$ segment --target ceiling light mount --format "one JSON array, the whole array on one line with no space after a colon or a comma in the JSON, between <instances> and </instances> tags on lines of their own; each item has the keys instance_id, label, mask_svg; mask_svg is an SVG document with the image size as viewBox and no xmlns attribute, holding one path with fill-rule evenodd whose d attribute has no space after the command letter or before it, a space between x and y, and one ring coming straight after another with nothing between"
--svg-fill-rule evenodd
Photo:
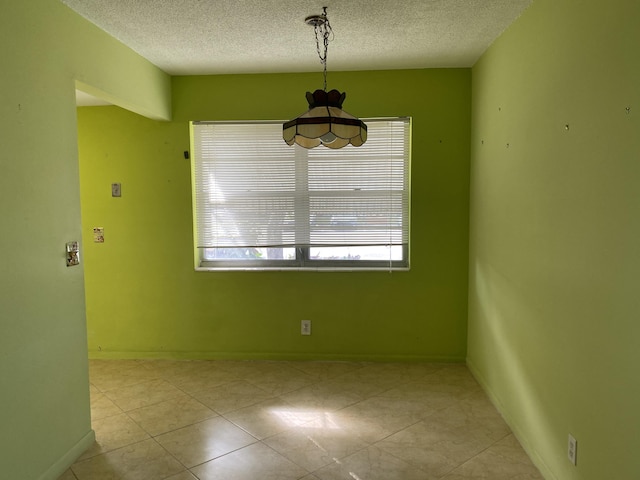
<instances>
[{"instance_id":1,"label":"ceiling light mount","mask_svg":"<svg viewBox=\"0 0 640 480\"><path fill-rule=\"evenodd\" d=\"M325 14L323 15L312 15L305 18L305 23L310 26L317 27L323 25L327 22L326 11L326 7L324 7L325 9Z\"/></svg>"},{"instance_id":2,"label":"ceiling light mount","mask_svg":"<svg viewBox=\"0 0 640 480\"><path fill-rule=\"evenodd\" d=\"M367 136L367 127L362 121L342 110L342 104L346 96L346 92L342 93L335 89L327 92L327 54L329 41L333 39L333 32L326 13L327 7L324 6L322 15L312 15L305 18L305 23L314 27L318 57L323 66L324 89L306 93L306 97L309 104L309 110L295 119L283 124L283 138L287 144L292 145L296 143L306 148L312 148L321 144L329 148L337 149L348 145L359 146L366 142Z\"/></svg>"}]
</instances>

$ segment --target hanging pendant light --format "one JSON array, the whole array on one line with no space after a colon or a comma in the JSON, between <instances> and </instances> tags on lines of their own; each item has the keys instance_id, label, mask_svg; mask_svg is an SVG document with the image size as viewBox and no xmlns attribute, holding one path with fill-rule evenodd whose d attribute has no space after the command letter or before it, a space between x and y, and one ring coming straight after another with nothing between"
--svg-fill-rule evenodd
<instances>
[{"instance_id":1,"label":"hanging pendant light","mask_svg":"<svg viewBox=\"0 0 640 480\"><path fill-rule=\"evenodd\" d=\"M314 27L318 55L323 66L324 84L324 89L305 93L309 106L309 110L298 117L283 124L283 138L287 144L291 145L295 143L306 148L313 148L321 144L329 148L338 149L350 144L357 147L365 143L367 136L367 125L359 119L342 110L342 105L346 96L346 92L342 93L335 89L327 92L327 54L329 38L332 32L330 24L326 14L326 7L324 6L322 15L316 15L305 18L305 22ZM321 51L320 42L322 38L323 51Z\"/></svg>"}]
</instances>

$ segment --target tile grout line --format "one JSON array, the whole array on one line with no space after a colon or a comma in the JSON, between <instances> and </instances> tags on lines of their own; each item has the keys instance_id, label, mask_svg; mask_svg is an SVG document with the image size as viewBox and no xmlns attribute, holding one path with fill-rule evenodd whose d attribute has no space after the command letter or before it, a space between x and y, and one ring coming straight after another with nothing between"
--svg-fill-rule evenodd
<instances>
[{"instance_id":1,"label":"tile grout line","mask_svg":"<svg viewBox=\"0 0 640 480\"><path fill-rule=\"evenodd\" d=\"M103 390L99 388L93 382L89 383L96 393L102 395L111 402L121 413L107 415L99 420L123 415L149 437L97 454L82 461L90 461L97 457L153 439L155 444L160 447L164 453L174 460L191 475L198 478L192 470L197 467L219 459L253 445L260 444L279 456L285 459L307 472L302 478L312 474L331 465L332 461L314 470L310 470L293 457L281 453L266 442L270 439L286 432L300 431L304 426L294 426L281 431L276 431L261 439L242 426L236 423L226 416L244 409L254 407L262 402L275 401L295 407L295 404L289 403L283 397L311 387L316 387L323 384L329 384L338 380L338 386L342 385L340 379L347 384L355 382L359 372L371 365L359 363L356 369L321 378L316 369L316 375L306 372L299 363L282 362L286 366L310 379L310 383L298 387L291 390L281 390L275 395L271 392L278 388L279 370L275 369L269 370L273 365L264 368L265 372L274 373L272 383L271 378L267 381L266 386L274 385L274 389L270 391L260 386L264 384L259 381L260 372L251 375L243 368L225 370L222 365L216 365L216 361L193 363L194 368L191 372L195 372L203 365L202 372L225 372L230 375L229 379L221 383L217 383L212 387L206 387L207 381L207 374L202 375L202 385L198 385L197 374L194 388L185 389L176 383L184 385L187 383L179 380L188 376L189 367L184 369L184 375L179 372L179 368L173 370L171 375L162 373L162 364L153 365L152 360L148 362L136 361L139 367L149 373L149 378L141 379L137 382ZM153 434L129 414L145 407L151 407L175 398L162 399L149 404L125 411L118 403L107 395L109 391L148 383L156 380L160 380L170 385L182 394L190 401L194 401L214 414L214 416L196 420L164 432ZM215 418L220 418L247 434L254 440L250 443L209 459L192 467L188 467L158 441L160 436L185 428L189 428ZM345 398L352 401L338 408L326 410L335 413L343 411L362 403L376 398L394 401L394 396L385 397L385 393L409 384L415 383L428 389L440 383L434 376L441 374L444 381L449 375L454 374L449 381L457 383L443 383L448 386L458 386L463 389L470 389L460 369L453 369L443 373L444 365L426 374L419 374L419 369L399 369L395 374L393 369L381 365L385 368L377 375L381 376L380 391L375 388L371 389L374 393L358 394L351 391ZM199 399L199 392L221 388L235 382L244 382L254 388L268 395L272 395L268 399L260 400L255 403L222 413ZM378 446L382 442L394 435L429 419L421 418L409 424L386 434L387 427L380 426L386 435L372 442L366 441L354 450L337 458L343 459L355 455L373 446L402 462L422 471L427 471L412 461L410 462ZM437 478L444 478L460 467L475 459L509 436L512 432L510 431L500 438L492 442L480 451L444 473ZM106 367L100 367L104 374L111 383L117 383L117 376ZM376 374L375 368L367 371L367 381L371 380L372 387L376 385L375 378ZM455 397L458 405L462 400L458 392L449 392L445 392ZM434 413L447 409L447 406L435 407L428 406ZM369 409L376 406L376 401L366 409L355 410L357 416ZM76 480L81 480L72 469L71 473ZM298 396L299 401L305 402L305 396ZM249 376L258 378L255 382L250 381ZM471 399L473 391L463 398ZM281 385L287 385L286 379L282 379ZM349 399L352 393L359 399ZM105 385L104 381L98 380L98 384ZM473 416L475 412L463 413ZM309 420L304 425L308 425L314 421ZM99 379L99 374L94 374L94 378ZM374 414L375 419L381 414ZM429 379L437 381L432 384ZM410 412L415 412L413 406ZM285 453L291 450L286 448ZM367 384L365 390L370 388ZM385 403L383 408L388 408Z\"/></svg>"}]
</instances>

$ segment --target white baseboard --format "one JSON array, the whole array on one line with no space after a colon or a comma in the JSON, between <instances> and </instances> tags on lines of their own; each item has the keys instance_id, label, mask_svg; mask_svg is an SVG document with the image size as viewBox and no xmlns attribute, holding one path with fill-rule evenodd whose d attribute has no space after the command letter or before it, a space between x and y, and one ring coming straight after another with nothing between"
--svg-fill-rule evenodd
<instances>
[{"instance_id":1,"label":"white baseboard","mask_svg":"<svg viewBox=\"0 0 640 480\"><path fill-rule=\"evenodd\" d=\"M525 436L519 426L508 413L499 398L489 386L480 372L471 361L467 357L467 367L485 392L494 406L501 415L531 460L546 480L558 480L557 478L549 468Z\"/></svg>"},{"instance_id":2,"label":"white baseboard","mask_svg":"<svg viewBox=\"0 0 640 480\"><path fill-rule=\"evenodd\" d=\"M396 354L377 354L319 353L294 353L280 352L276 353L262 352L257 353L249 352L226 352L210 351L202 352L198 351L180 352L164 351L160 352L104 351L88 351L89 359L113 359L118 360L141 359L170 359L201 360L236 360L291 361L316 361L391 362L418 362L441 363L465 363L465 356L408 355Z\"/></svg>"},{"instance_id":3,"label":"white baseboard","mask_svg":"<svg viewBox=\"0 0 640 480\"><path fill-rule=\"evenodd\" d=\"M40 476L38 480L56 480L85 452L95 441L95 432L91 430L64 455L56 462L44 473Z\"/></svg>"}]
</instances>

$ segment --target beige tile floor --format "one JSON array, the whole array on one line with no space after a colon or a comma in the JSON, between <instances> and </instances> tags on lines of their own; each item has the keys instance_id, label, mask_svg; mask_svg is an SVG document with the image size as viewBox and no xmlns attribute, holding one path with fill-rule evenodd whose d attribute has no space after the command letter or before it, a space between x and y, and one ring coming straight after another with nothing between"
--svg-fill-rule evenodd
<instances>
[{"instance_id":1,"label":"beige tile floor","mask_svg":"<svg viewBox=\"0 0 640 480\"><path fill-rule=\"evenodd\" d=\"M543 479L464 364L396 364L372 363L126 360L90 360L92 419L97 441L59 480L196 480L396 480L461 480L465 479L524 480Z\"/></svg>"}]
</instances>

